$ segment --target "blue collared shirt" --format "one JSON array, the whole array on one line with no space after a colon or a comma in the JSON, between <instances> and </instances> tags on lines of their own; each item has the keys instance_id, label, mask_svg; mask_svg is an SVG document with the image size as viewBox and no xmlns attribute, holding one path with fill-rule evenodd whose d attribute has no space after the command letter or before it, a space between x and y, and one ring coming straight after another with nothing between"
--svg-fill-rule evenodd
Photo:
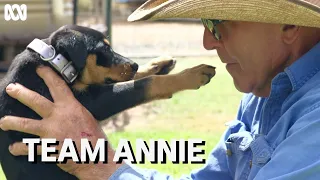
<instances>
[{"instance_id":1,"label":"blue collared shirt","mask_svg":"<svg viewBox=\"0 0 320 180\"><path fill-rule=\"evenodd\" d=\"M261 180L268 179L297 180L320 179L320 65L320 42L316 46L273 79L271 89L271 95L267 98L256 97L252 94L246 94L241 101L236 120L233 120L217 145L210 154L204 167L180 178L182 180L209 180L213 179L222 180L239 180L254 179ZM174 179L172 176L160 173L155 170L139 168L133 165L126 164L119 168L110 178L110 180L168 180Z\"/></svg>"}]
</instances>

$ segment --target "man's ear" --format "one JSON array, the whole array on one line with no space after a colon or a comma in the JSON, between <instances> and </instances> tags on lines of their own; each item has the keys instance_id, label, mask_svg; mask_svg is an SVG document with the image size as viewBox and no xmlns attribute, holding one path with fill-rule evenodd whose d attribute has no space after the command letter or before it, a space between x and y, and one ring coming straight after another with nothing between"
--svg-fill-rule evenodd
<instances>
[{"instance_id":1,"label":"man's ear","mask_svg":"<svg viewBox=\"0 0 320 180\"><path fill-rule=\"evenodd\" d=\"M300 27L299 26L291 25L284 25L280 28L282 28L282 37L283 41L287 44L292 44L297 38L299 34Z\"/></svg>"},{"instance_id":2,"label":"man's ear","mask_svg":"<svg viewBox=\"0 0 320 180\"><path fill-rule=\"evenodd\" d=\"M61 53L62 55L66 56L67 59L72 61L78 71L80 71L85 67L86 61L88 54L84 35L77 31L72 30L68 29L66 29L56 33L52 38L51 40L51 44L56 48L57 53Z\"/></svg>"}]
</instances>

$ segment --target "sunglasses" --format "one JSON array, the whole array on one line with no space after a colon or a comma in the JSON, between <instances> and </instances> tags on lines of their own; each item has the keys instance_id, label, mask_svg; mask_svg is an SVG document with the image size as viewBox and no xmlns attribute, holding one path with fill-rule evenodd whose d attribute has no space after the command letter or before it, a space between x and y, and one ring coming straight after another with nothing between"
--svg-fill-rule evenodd
<instances>
[{"instance_id":1,"label":"sunglasses","mask_svg":"<svg viewBox=\"0 0 320 180\"><path fill-rule=\"evenodd\" d=\"M226 20L219 20L205 19L201 19L201 20L205 27L207 27L209 30L218 41L221 39L221 35L217 27L217 25L225 21Z\"/></svg>"}]
</instances>

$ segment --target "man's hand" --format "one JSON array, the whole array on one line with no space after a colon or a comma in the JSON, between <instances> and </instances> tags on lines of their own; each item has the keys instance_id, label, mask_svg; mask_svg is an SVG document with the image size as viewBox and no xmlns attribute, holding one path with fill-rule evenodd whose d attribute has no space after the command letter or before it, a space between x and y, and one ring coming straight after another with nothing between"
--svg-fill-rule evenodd
<instances>
[{"instance_id":1,"label":"man's hand","mask_svg":"<svg viewBox=\"0 0 320 180\"><path fill-rule=\"evenodd\" d=\"M7 116L0 120L0 126L4 131L13 130L23 132L40 136L40 138L55 138L58 142L63 142L65 138L70 138L75 142L77 149L81 150L80 145L81 138L88 138L94 147L99 138L107 139L104 133L91 113L76 100L71 91L64 81L51 69L47 67L42 67L37 69L37 73L45 82L49 89L54 102L52 102L35 92L28 89L19 84L11 84L7 86L6 91L9 95L27 106L33 110L43 118L41 121L22 117ZM77 164L69 159L66 164L58 164L59 167L65 171L76 176L80 179L108 179L112 174L120 165L109 160L107 164ZM21 142L17 142L9 147L10 152L15 156L28 154L28 149L27 145ZM114 153L111 147L108 147L108 159L113 159ZM62 145L60 144L55 148L60 152ZM37 152L41 155L41 148L38 147Z\"/></svg>"}]
</instances>

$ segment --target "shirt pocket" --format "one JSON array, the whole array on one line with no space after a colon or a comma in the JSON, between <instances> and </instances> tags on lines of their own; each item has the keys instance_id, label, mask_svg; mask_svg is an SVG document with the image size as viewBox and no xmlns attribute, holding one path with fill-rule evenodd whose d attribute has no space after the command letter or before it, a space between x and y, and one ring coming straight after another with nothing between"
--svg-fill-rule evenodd
<instances>
[{"instance_id":1,"label":"shirt pocket","mask_svg":"<svg viewBox=\"0 0 320 180\"><path fill-rule=\"evenodd\" d=\"M249 150L250 146L251 143L253 139L251 134L247 131L240 131L242 132L238 132L230 134L228 138L227 138L225 142L227 150L226 151L229 169L229 170L232 174L234 179L237 179L243 175L243 173L247 173L246 170L248 165L248 161L250 154Z\"/></svg>"}]
</instances>

